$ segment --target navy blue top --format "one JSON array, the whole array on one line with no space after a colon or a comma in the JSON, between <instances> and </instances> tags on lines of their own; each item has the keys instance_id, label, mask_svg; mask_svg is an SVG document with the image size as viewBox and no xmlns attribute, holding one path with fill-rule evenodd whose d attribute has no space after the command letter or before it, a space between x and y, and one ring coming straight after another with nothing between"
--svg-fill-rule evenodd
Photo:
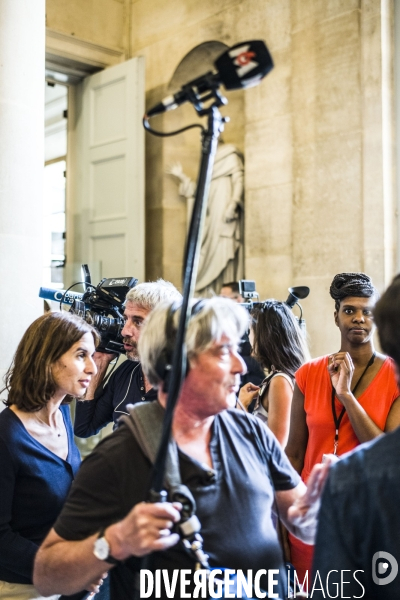
<instances>
[{"instance_id":1,"label":"navy blue top","mask_svg":"<svg viewBox=\"0 0 400 600\"><path fill-rule=\"evenodd\" d=\"M69 452L66 461L54 454L29 434L21 421L13 411L7 408L0 413L0 580L15 583L31 584L34 558L38 547L52 527L62 508L72 482L80 464L80 455L73 438L72 424L68 405L60 406L68 437Z\"/></svg>"},{"instance_id":2,"label":"navy blue top","mask_svg":"<svg viewBox=\"0 0 400 600\"><path fill-rule=\"evenodd\" d=\"M129 414L126 405L144 401L152 401L157 399L157 391L152 387L146 394L143 374L141 364L136 361L126 360L113 373L104 387L102 385L96 390L94 400L80 401L76 403L74 430L76 436L86 438L96 434L109 423L114 421L114 429L120 416Z\"/></svg>"}]
</instances>

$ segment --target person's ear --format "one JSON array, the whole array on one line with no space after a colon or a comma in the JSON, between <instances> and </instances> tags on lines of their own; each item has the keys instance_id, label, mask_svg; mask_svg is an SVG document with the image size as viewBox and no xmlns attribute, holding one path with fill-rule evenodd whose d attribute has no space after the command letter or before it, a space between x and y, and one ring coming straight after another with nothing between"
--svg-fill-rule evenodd
<instances>
[{"instance_id":1,"label":"person's ear","mask_svg":"<svg viewBox=\"0 0 400 600\"><path fill-rule=\"evenodd\" d=\"M338 312L336 309L334 312L334 318L335 324L338 328L339 327L338 318Z\"/></svg>"}]
</instances>

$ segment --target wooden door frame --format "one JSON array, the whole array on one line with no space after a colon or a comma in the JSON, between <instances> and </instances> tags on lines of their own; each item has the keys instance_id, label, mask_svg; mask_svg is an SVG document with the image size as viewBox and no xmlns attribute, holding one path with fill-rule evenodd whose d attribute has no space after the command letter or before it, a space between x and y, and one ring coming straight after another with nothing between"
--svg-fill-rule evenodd
<instances>
[{"instance_id":1,"label":"wooden door frame","mask_svg":"<svg viewBox=\"0 0 400 600\"><path fill-rule=\"evenodd\" d=\"M70 165L74 163L75 138L74 125L76 114L75 91L74 86L88 76L105 68L123 62L127 59L124 49L103 46L46 27L46 74L50 71L49 79L57 82L57 77L52 77L52 71L63 76L58 82L68 86L67 150L66 165L67 176L66 183L66 244L65 249L67 261L73 262L74 258L73 222L74 216L73 178L75 174ZM68 81L64 78L68 76Z\"/></svg>"}]
</instances>

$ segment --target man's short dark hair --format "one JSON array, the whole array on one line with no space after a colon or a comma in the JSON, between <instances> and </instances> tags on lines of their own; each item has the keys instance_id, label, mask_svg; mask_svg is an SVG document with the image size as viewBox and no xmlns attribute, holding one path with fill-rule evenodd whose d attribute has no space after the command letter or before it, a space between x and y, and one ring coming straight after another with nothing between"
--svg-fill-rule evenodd
<instances>
[{"instance_id":1,"label":"man's short dark hair","mask_svg":"<svg viewBox=\"0 0 400 600\"><path fill-rule=\"evenodd\" d=\"M379 339L383 352L393 358L399 370L400 368L400 274L398 274L377 303L374 309L374 317L378 330Z\"/></svg>"},{"instance_id":2,"label":"man's short dark hair","mask_svg":"<svg viewBox=\"0 0 400 600\"><path fill-rule=\"evenodd\" d=\"M240 294L239 293L239 283L236 281L232 281L234 282L223 283L221 287L221 289L225 287L229 287L232 291L234 293Z\"/></svg>"}]
</instances>

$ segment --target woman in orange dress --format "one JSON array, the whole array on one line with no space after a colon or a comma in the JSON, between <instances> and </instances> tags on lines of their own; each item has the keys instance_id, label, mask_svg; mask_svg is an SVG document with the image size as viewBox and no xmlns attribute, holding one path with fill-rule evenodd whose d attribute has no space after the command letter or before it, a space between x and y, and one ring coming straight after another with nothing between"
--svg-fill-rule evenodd
<instances>
[{"instance_id":1,"label":"woman in orange dress","mask_svg":"<svg viewBox=\"0 0 400 600\"><path fill-rule=\"evenodd\" d=\"M302 366L297 372L291 411L290 431L286 452L293 466L301 475L303 481L307 482L312 466L322 461L324 454L334 454L339 457L357 446L397 427L400 423L400 393L396 381L393 361L375 350L373 341L374 327L372 311L377 296L377 292L368 276L362 273L343 273L335 276L331 285L330 293L335 302L334 318L341 335L341 344L338 352L311 361ZM313 552L313 546L307 546L290 535L291 560L296 569L300 583L304 580L307 570L311 571Z\"/></svg>"}]
</instances>

